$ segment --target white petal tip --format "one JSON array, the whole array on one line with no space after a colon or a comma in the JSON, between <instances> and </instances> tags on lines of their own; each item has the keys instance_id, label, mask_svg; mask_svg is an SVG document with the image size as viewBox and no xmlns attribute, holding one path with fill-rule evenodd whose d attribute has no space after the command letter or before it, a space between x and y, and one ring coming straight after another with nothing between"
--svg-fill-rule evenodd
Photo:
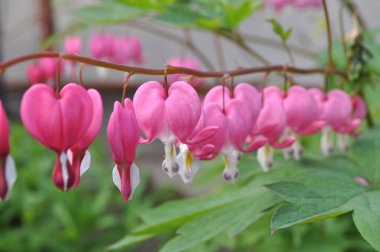
<instances>
[{"instance_id":1,"label":"white petal tip","mask_svg":"<svg viewBox=\"0 0 380 252\"><path fill-rule=\"evenodd\" d=\"M91 162L91 155L89 151L86 151L82 161L81 163L80 170L80 176L82 176L85 172L89 170Z\"/></svg>"}]
</instances>

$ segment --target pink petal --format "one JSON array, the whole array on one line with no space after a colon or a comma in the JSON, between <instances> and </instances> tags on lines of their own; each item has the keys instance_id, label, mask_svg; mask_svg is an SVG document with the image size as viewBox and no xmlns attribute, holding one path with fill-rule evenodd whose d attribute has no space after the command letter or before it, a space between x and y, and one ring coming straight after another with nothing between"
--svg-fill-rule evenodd
<instances>
[{"instance_id":1,"label":"pink petal","mask_svg":"<svg viewBox=\"0 0 380 252\"><path fill-rule=\"evenodd\" d=\"M185 82L179 81L174 83L169 87L168 96L165 102L165 108L167 119L168 124L171 131L181 142L186 143L187 137L192 133L196 126L200 118L201 114L201 103L198 95L194 88Z\"/></svg>"},{"instance_id":2,"label":"pink petal","mask_svg":"<svg viewBox=\"0 0 380 252\"><path fill-rule=\"evenodd\" d=\"M27 130L39 141L47 147L59 151L65 151L79 141L79 140L87 130L92 120L92 102L90 97L84 88L76 84L72 83L65 86L57 99L53 90L49 86L42 84L38 84L34 85L25 92L21 104L21 118Z\"/></svg>"},{"instance_id":3,"label":"pink petal","mask_svg":"<svg viewBox=\"0 0 380 252\"><path fill-rule=\"evenodd\" d=\"M166 119L165 110L165 91L161 84L155 81L151 81L143 84L138 88L135 94L133 99L133 103L135 110L137 120L140 127L143 132L147 138L146 142L148 143L152 141L157 138L158 134L164 131Z\"/></svg>"},{"instance_id":4,"label":"pink petal","mask_svg":"<svg viewBox=\"0 0 380 252\"><path fill-rule=\"evenodd\" d=\"M119 102L114 102L114 110L111 115L108 125L107 132L108 139L110 144L113 155L114 160L116 164L120 165L125 164L131 165L135 159L137 145L138 145L140 136L139 133L139 129L134 110L132 101L130 99L126 99L124 108Z\"/></svg>"},{"instance_id":5,"label":"pink petal","mask_svg":"<svg viewBox=\"0 0 380 252\"><path fill-rule=\"evenodd\" d=\"M91 124L89 126L86 132L78 142L71 148L74 152L77 151L83 152L83 153L88 149L99 133L102 125L103 119L103 106L101 96L97 90L93 89L89 89L87 92L89 95L92 101L92 105L93 109Z\"/></svg>"},{"instance_id":6,"label":"pink petal","mask_svg":"<svg viewBox=\"0 0 380 252\"><path fill-rule=\"evenodd\" d=\"M5 110L2 104L2 102L0 99L0 157L2 156L4 157L8 155L10 147L9 146L9 124Z\"/></svg>"}]
</instances>

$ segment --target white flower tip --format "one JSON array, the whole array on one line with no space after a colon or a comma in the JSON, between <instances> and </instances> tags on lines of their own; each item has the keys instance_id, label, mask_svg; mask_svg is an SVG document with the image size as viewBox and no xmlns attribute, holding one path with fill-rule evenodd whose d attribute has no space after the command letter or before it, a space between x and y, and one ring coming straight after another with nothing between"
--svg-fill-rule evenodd
<instances>
[{"instance_id":1,"label":"white flower tip","mask_svg":"<svg viewBox=\"0 0 380 252\"><path fill-rule=\"evenodd\" d=\"M6 157L5 166L5 177L7 185L7 190L4 200L7 200L9 197L10 193L17 178L17 173L16 171L14 159L9 155ZM0 200L1 202L1 198Z\"/></svg>"},{"instance_id":2,"label":"white flower tip","mask_svg":"<svg viewBox=\"0 0 380 252\"><path fill-rule=\"evenodd\" d=\"M91 162L91 155L89 151L86 151L80 166L80 176L81 176L88 170L89 170Z\"/></svg>"}]
</instances>

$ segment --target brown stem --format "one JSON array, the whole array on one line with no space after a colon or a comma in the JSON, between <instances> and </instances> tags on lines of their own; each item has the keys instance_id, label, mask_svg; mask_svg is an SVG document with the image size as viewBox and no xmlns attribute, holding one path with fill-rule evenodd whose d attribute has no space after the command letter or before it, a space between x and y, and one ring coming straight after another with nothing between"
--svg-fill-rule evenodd
<instances>
[{"instance_id":1,"label":"brown stem","mask_svg":"<svg viewBox=\"0 0 380 252\"><path fill-rule=\"evenodd\" d=\"M218 34L214 33L213 35L213 39L215 50L216 57L221 71L226 69L226 65L225 63L223 50L221 40Z\"/></svg>"},{"instance_id":2,"label":"brown stem","mask_svg":"<svg viewBox=\"0 0 380 252\"><path fill-rule=\"evenodd\" d=\"M332 68L333 67L332 50L332 36L330 23L330 19L328 10L326 0L323 0L323 6L325 19L327 32L328 52L328 62L327 66L328 68Z\"/></svg>"},{"instance_id":3,"label":"brown stem","mask_svg":"<svg viewBox=\"0 0 380 252\"><path fill-rule=\"evenodd\" d=\"M327 32L328 52L328 61L326 71L327 69L326 74L325 91L327 92L329 86L329 82L328 77L331 73L331 69L333 69L332 47L332 35L331 30L330 19L328 10L326 0L322 0L324 13L326 25Z\"/></svg>"},{"instance_id":4,"label":"brown stem","mask_svg":"<svg viewBox=\"0 0 380 252\"><path fill-rule=\"evenodd\" d=\"M58 58L71 60L89 65L96 66L127 72L134 72L135 74L154 75L177 74L179 73L192 75L196 77L209 78L221 78L227 74L232 77L265 72L280 72L284 70L284 65L276 65L257 67L243 68L227 71L205 71L197 70L181 67L177 67L168 65L167 70L163 69L153 69L129 66L121 65L104 61L92 59L92 58L70 54L54 52L41 52L43 53L38 53L26 55L6 61L0 64L0 74L4 73L6 69L16 64L35 59L44 58ZM327 68L307 68L287 67L287 72L297 74L323 74L327 72ZM333 68L329 70L331 74L339 75L343 78L347 79L346 73Z\"/></svg>"},{"instance_id":5,"label":"brown stem","mask_svg":"<svg viewBox=\"0 0 380 252\"><path fill-rule=\"evenodd\" d=\"M131 72L127 74L124 79L123 84L123 88L122 95L121 104L123 108L124 106L124 102L126 94L126 91L129 83L129 79L131 78L134 73L132 72Z\"/></svg>"}]
</instances>

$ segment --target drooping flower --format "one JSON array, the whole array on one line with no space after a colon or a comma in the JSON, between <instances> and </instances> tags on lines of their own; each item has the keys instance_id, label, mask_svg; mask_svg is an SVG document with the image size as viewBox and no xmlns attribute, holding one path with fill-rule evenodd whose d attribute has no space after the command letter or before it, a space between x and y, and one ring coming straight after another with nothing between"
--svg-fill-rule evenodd
<instances>
[{"instance_id":1,"label":"drooping flower","mask_svg":"<svg viewBox=\"0 0 380 252\"><path fill-rule=\"evenodd\" d=\"M67 152L69 160L72 166L75 176L75 180L72 188L76 188L78 186L81 176L89 169L91 160L91 155L88 149L99 133L102 125L103 117L103 111L102 100L100 94L94 89L86 90L92 101L93 110L92 120L87 130L80 140L73 146Z\"/></svg>"},{"instance_id":2,"label":"drooping flower","mask_svg":"<svg viewBox=\"0 0 380 252\"><path fill-rule=\"evenodd\" d=\"M139 183L140 179L139 174L139 170L134 162L136 154L136 149L138 145L140 137L140 131L136 117L132 101L130 99L126 99L123 106L118 102L114 102L114 108L109 121L107 131L108 138L116 165L113 170L113 180L115 184L121 192L124 200L126 202L132 198L135 189Z\"/></svg>"},{"instance_id":3,"label":"drooping flower","mask_svg":"<svg viewBox=\"0 0 380 252\"><path fill-rule=\"evenodd\" d=\"M0 202L7 199L16 180L17 175L16 173L15 164L13 159L10 154L9 137L9 124L4 108L0 99Z\"/></svg>"},{"instance_id":4,"label":"drooping flower","mask_svg":"<svg viewBox=\"0 0 380 252\"><path fill-rule=\"evenodd\" d=\"M59 68L61 72L63 72L65 68L64 61L59 59L53 58L41 58L38 63L40 67L42 70L43 74L47 81L49 85L53 85L54 82L56 77L58 68L58 63L60 66Z\"/></svg>"},{"instance_id":5,"label":"drooping flower","mask_svg":"<svg viewBox=\"0 0 380 252\"><path fill-rule=\"evenodd\" d=\"M259 114L261 106L261 100L259 94L255 88L249 84L245 83L241 83L235 87L233 91L221 86L215 87L208 92L204 100L205 121L209 124L218 126L217 133L212 137L202 142L195 145L195 147L190 145L190 150L197 150L197 146L205 148L208 144L216 147L210 153L206 153L205 157L199 156L200 158L205 159L216 156L219 152L223 155L225 163L224 177L227 181L234 182L239 175L237 166L238 160L242 152L248 152L258 149L264 142L260 139L256 139L247 146L244 146L245 141L251 130Z\"/></svg>"},{"instance_id":6,"label":"drooping flower","mask_svg":"<svg viewBox=\"0 0 380 252\"><path fill-rule=\"evenodd\" d=\"M108 34L96 33L90 37L89 44L89 48L91 56L92 57L96 59L104 59L112 55L111 50L113 50L113 36Z\"/></svg>"},{"instance_id":7,"label":"drooping flower","mask_svg":"<svg viewBox=\"0 0 380 252\"><path fill-rule=\"evenodd\" d=\"M167 62L168 65L179 67L183 67L196 70L199 70L199 64L197 60L193 58L188 58L172 57L174 58L170 58ZM196 88L200 87L204 84L204 80L200 78L195 78L195 77L184 74L170 74L172 75L168 75L168 80L169 84L173 83L177 81L183 80L190 84L191 85Z\"/></svg>"},{"instance_id":8,"label":"drooping flower","mask_svg":"<svg viewBox=\"0 0 380 252\"><path fill-rule=\"evenodd\" d=\"M362 121L360 118L364 113L363 105L359 105L358 113L359 117L355 117L354 108L354 104L349 95L344 92L344 91L336 89L332 90L325 95L320 89L310 89L309 92L311 92L315 99L319 104L321 117L326 123L322 130L321 147L322 153L326 156L330 154L333 150L333 132L338 133L338 141L340 149L344 152L348 147L348 143L347 134L352 134Z\"/></svg>"},{"instance_id":9,"label":"drooping flower","mask_svg":"<svg viewBox=\"0 0 380 252\"><path fill-rule=\"evenodd\" d=\"M164 88L159 82L151 81L141 85L135 93L133 101L137 120L142 131L145 135L147 139L142 141L142 143L149 143L156 139L160 139L163 143L165 148L165 158L162 165L164 172L172 177L178 172L179 168L176 158L175 140L185 144L198 142L215 134L215 127L203 128L196 136L191 135L195 128L201 116L201 103L198 95L192 86L185 82L179 81L172 84L169 88L167 94Z\"/></svg>"},{"instance_id":10,"label":"drooping flower","mask_svg":"<svg viewBox=\"0 0 380 252\"><path fill-rule=\"evenodd\" d=\"M70 83L63 88L59 94L55 94L54 90L45 84L38 84L34 85L27 90L24 95L21 104L21 118L25 127L33 137L48 148L54 150L58 156L54 166L53 175L53 181L56 186L65 192L72 187L75 181L75 175L70 162L67 156L67 151L83 137L91 123L93 115L93 107L91 98L83 87L74 83Z\"/></svg>"},{"instance_id":11,"label":"drooping flower","mask_svg":"<svg viewBox=\"0 0 380 252\"><path fill-rule=\"evenodd\" d=\"M64 48L65 46L65 52L73 54L80 54L82 49L82 42L80 37L76 36L67 36L65 39Z\"/></svg>"},{"instance_id":12,"label":"drooping flower","mask_svg":"<svg viewBox=\"0 0 380 252\"><path fill-rule=\"evenodd\" d=\"M295 159L299 159L303 152L303 149L298 139L298 135L309 135L314 133L318 131L322 128L324 124L323 120L318 119L319 113L318 105L316 101L312 95L304 88L300 86L292 86L288 91L283 103L286 116L287 120L287 129L286 135L293 136L298 140L294 143L291 147L284 149L283 153L286 158L293 156Z\"/></svg>"},{"instance_id":13,"label":"drooping flower","mask_svg":"<svg viewBox=\"0 0 380 252\"><path fill-rule=\"evenodd\" d=\"M275 86L268 86L263 91L263 107L257 120L252 130L251 134L253 138L264 138L267 143L258 150L258 160L264 171L268 171L273 165L273 152L272 147L282 149L289 147L297 140L292 136L287 136L283 139L281 139L285 131L287 125L287 121L283 102L284 92Z\"/></svg>"},{"instance_id":14,"label":"drooping flower","mask_svg":"<svg viewBox=\"0 0 380 252\"><path fill-rule=\"evenodd\" d=\"M30 84L41 83L46 80L45 72L44 71L38 63L34 63L34 64L28 66L27 71L27 77Z\"/></svg>"},{"instance_id":15,"label":"drooping flower","mask_svg":"<svg viewBox=\"0 0 380 252\"><path fill-rule=\"evenodd\" d=\"M114 42L114 37L112 34L100 33L95 33L90 37L89 44L89 48L91 57L101 60L108 59L108 60L112 59L115 53ZM96 69L99 76L99 77L104 78L108 73L107 69L101 67L97 67Z\"/></svg>"}]
</instances>

